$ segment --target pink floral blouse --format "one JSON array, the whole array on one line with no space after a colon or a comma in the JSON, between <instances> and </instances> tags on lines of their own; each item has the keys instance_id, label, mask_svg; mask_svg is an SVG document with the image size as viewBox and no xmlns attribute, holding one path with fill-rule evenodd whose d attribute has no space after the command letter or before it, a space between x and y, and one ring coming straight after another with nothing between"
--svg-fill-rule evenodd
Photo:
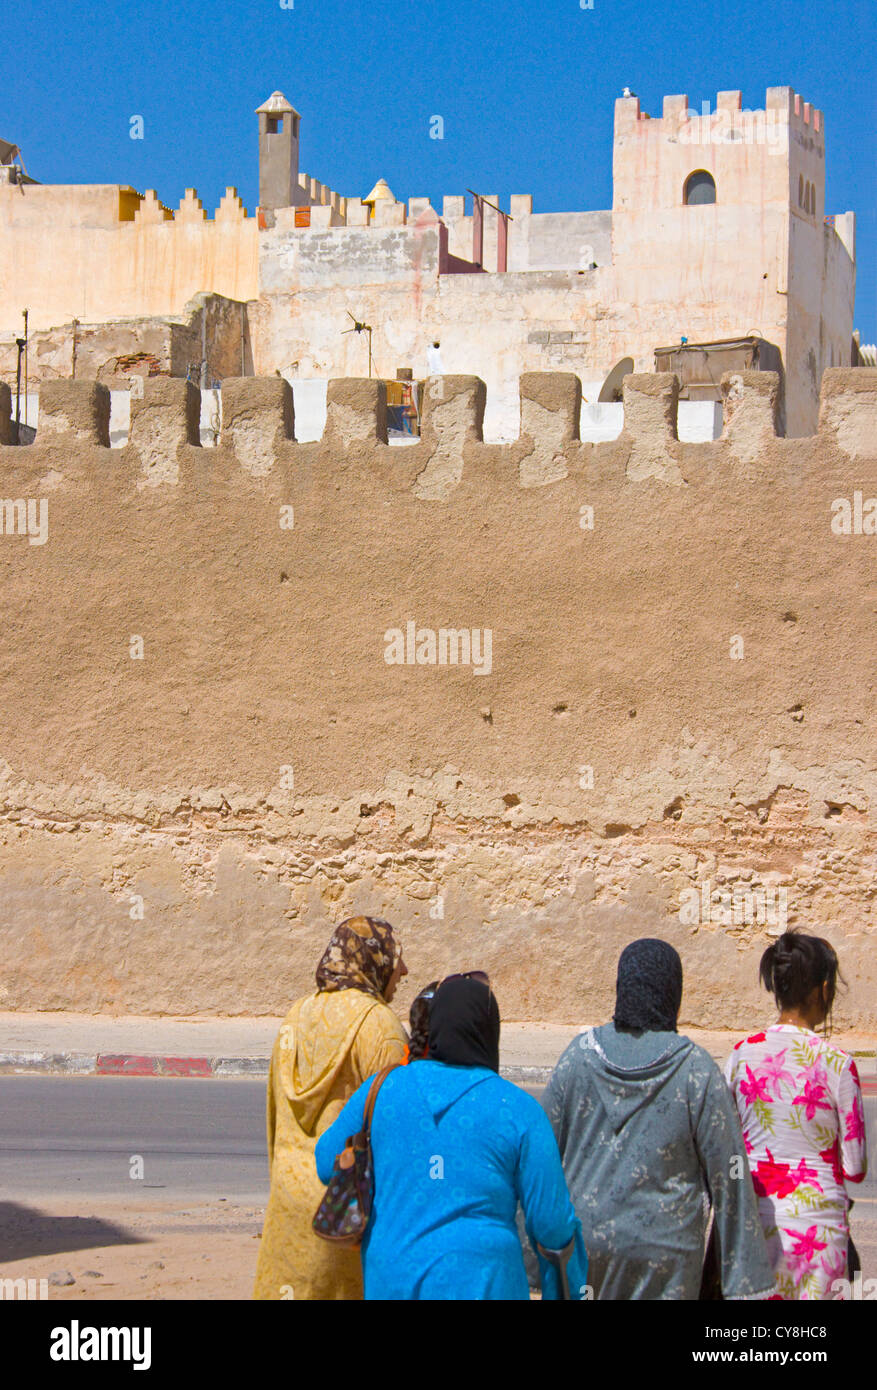
<instances>
[{"instance_id":1,"label":"pink floral blouse","mask_svg":"<svg viewBox=\"0 0 877 1390\"><path fill-rule=\"evenodd\" d=\"M787 1024L777 1024L736 1044L724 1071L736 1101L763 1227L775 1273L777 1296L786 1299L822 1299L842 1297L847 1270L849 1200L845 1184L862 1182L867 1170L863 1097L854 1058L813 1032Z\"/></svg>"}]
</instances>

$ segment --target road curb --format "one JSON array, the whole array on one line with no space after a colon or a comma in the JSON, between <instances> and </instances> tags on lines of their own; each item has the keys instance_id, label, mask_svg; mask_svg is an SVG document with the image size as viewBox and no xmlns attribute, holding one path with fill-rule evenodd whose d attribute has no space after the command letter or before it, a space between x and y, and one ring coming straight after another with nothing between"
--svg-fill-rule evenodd
<instances>
[{"instance_id":1,"label":"road curb","mask_svg":"<svg viewBox=\"0 0 877 1390\"><path fill-rule=\"evenodd\" d=\"M202 1079L219 1078L267 1079L270 1066L270 1056L256 1057L189 1057L137 1054L46 1053L24 1052L0 1052L0 1075L52 1075ZM501 1068L501 1076L519 1085L545 1085L552 1074L553 1065L511 1065ZM860 1077L865 1096L877 1096L877 1074L866 1073ZM873 1054L862 1055L873 1058Z\"/></svg>"},{"instance_id":2,"label":"road curb","mask_svg":"<svg viewBox=\"0 0 877 1390\"><path fill-rule=\"evenodd\" d=\"M0 1074L25 1074L206 1079L216 1077L268 1078L271 1057L188 1057L135 1054L111 1054L0 1052ZM546 1084L553 1066L517 1065L501 1068L501 1076L518 1084Z\"/></svg>"}]
</instances>

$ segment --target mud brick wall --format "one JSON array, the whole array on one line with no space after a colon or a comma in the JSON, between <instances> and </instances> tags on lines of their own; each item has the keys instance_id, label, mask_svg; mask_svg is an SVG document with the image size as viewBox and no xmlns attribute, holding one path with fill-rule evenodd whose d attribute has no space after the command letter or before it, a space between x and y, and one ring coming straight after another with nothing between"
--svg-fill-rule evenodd
<instances>
[{"instance_id":1,"label":"mud brick wall","mask_svg":"<svg viewBox=\"0 0 877 1390\"><path fill-rule=\"evenodd\" d=\"M723 911L723 896L749 891L837 944L849 989L836 1007L836 1022L875 1027L875 617L877 537L868 500L877 496L877 370L826 372L817 435L796 440L775 437L776 378L766 374L726 377L724 437L706 445L677 441L675 377L629 375L624 387L625 431L612 443L578 441L578 379L541 373L521 378L521 439L499 447L481 442L485 386L473 377L431 380L421 442L408 448L387 446L383 387L373 380L332 381L323 440L296 444L290 387L280 378L225 380L223 434L216 450L197 446L198 392L184 380L148 379L125 450L107 448L108 392L93 381L45 382L38 437L30 448L0 447L0 593L0 1008L152 1012L281 1012L306 987L333 923L356 911L383 915L399 925L411 971L401 1006L421 983L448 969L487 967L507 1018L599 1020L611 1006L618 950L637 934L659 934L679 946L686 968L684 1023L745 1028L771 1012L755 981L758 957L778 927L775 913ZM9 393L0 392L0 439L8 438Z\"/></svg>"}]
</instances>

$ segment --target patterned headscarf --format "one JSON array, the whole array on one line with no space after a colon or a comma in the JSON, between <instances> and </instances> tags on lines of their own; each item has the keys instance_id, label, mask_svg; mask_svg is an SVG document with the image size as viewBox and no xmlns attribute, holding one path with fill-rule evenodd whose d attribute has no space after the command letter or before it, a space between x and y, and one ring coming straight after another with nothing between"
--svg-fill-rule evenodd
<instances>
[{"instance_id":1,"label":"patterned headscarf","mask_svg":"<svg viewBox=\"0 0 877 1390\"><path fill-rule=\"evenodd\" d=\"M671 945L656 938L642 938L628 945L619 958L617 974L617 989L614 1022L617 1029L634 1032L657 1030L673 1032L677 1031L677 1019L682 997L683 975L681 958Z\"/></svg>"},{"instance_id":2,"label":"patterned headscarf","mask_svg":"<svg viewBox=\"0 0 877 1390\"><path fill-rule=\"evenodd\" d=\"M392 925L380 919L359 916L348 919L338 925L317 967L316 981L319 991L337 991L351 988L360 990L382 998L401 954L401 948L394 938Z\"/></svg>"}]
</instances>

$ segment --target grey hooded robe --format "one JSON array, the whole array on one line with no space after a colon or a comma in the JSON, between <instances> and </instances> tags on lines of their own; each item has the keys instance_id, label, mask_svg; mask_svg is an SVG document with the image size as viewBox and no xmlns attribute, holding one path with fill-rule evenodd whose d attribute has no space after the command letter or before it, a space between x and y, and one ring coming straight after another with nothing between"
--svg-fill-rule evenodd
<instances>
[{"instance_id":1,"label":"grey hooded robe","mask_svg":"<svg viewBox=\"0 0 877 1390\"><path fill-rule=\"evenodd\" d=\"M542 1099L553 1128L589 1258L589 1283L596 1299L697 1299L700 1289L709 1206L712 1201L719 1244L723 1295L726 1300L767 1297L774 1285L736 1108L720 1071L705 1050L674 1032L647 1031L638 1036L618 1031L612 1022L575 1038L560 1058Z\"/></svg>"}]
</instances>

